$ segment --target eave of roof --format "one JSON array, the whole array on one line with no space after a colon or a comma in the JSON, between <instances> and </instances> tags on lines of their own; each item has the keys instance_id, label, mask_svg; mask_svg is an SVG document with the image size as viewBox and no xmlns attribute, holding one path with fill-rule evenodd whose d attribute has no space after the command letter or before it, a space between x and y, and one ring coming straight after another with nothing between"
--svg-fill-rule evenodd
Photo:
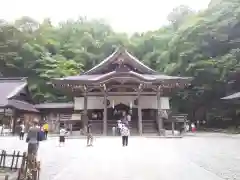
<instances>
[{"instance_id":1,"label":"eave of roof","mask_svg":"<svg viewBox=\"0 0 240 180\"><path fill-rule=\"evenodd\" d=\"M239 99L240 97L240 92L239 92L232 94L228 96L221 98L223 100L228 100L235 99Z\"/></svg>"},{"instance_id":2,"label":"eave of roof","mask_svg":"<svg viewBox=\"0 0 240 180\"><path fill-rule=\"evenodd\" d=\"M177 81L189 81L189 82L193 79L190 77L181 77L175 76L161 75L141 74L137 73L133 71L125 72L119 72L113 71L105 74L95 75L87 75L73 76L62 78L53 79L53 82L56 83L63 81L79 84L88 84L100 82L100 83L105 82L111 79L116 78L134 78L136 79L147 83L148 82L154 83L161 82L174 80Z\"/></svg>"},{"instance_id":3,"label":"eave of roof","mask_svg":"<svg viewBox=\"0 0 240 180\"><path fill-rule=\"evenodd\" d=\"M31 112L40 112L34 107L35 106L27 102L18 100L10 99L12 100L8 100L8 103L6 107L12 107L17 109L20 110Z\"/></svg>"},{"instance_id":4,"label":"eave of roof","mask_svg":"<svg viewBox=\"0 0 240 180\"><path fill-rule=\"evenodd\" d=\"M49 103L35 104L35 108L40 110L41 109L63 109L67 108L71 109L75 107L74 106L73 102L68 102L70 103Z\"/></svg>"}]
</instances>

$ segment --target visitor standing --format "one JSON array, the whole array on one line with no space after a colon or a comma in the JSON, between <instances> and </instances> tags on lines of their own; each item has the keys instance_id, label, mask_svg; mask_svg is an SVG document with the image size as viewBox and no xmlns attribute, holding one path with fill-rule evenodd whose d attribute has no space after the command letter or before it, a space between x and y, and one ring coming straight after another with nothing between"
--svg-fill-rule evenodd
<instances>
[{"instance_id":1,"label":"visitor standing","mask_svg":"<svg viewBox=\"0 0 240 180\"><path fill-rule=\"evenodd\" d=\"M65 128L64 127L60 127L59 136L59 145L60 147L63 143L64 146L65 142L65 139L67 132Z\"/></svg>"},{"instance_id":2,"label":"visitor standing","mask_svg":"<svg viewBox=\"0 0 240 180\"><path fill-rule=\"evenodd\" d=\"M130 122L131 120L131 115L129 114L127 114L127 122Z\"/></svg>"},{"instance_id":3,"label":"visitor standing","mask_svg":"<svg viewBox=\"0 0 240 180\"><path fill-rule=\"evenodd\" d=\"M121 120L122 124L128 127L129 123L127 115L125 111L123 111L123 115Z\"/></svg>"},{"instance_id":4,"label":"visitor standing","mask_svg":"<svg viewBox=\"0 0 240 180\"><path fill-rule=\"evenodd\" d=\"M48 123L44 123L43 128L45 139L47 139L49 130L49 126Z\"/></svg>"},{"instance_id":5,"label":"visitor standing","mask_svg":"<svg viewBox=\"0 0 240 180\"><path fill-rule=\"evenodd\" d=\"M20 124L20 129L19 136L20 140L23 140L24 138L25 130L25 126L23 122Z\"/></svg>"},{"instance_id":6,"label":"visitor standing","mask_svg":"<svg viewBox=\"0 0 240 180\"><path fill-rule=\"evenodd\" d=\"M121 134L122 123L121 120L118 120L117 123L117 131L119 137Z\"/></svg>"},{"instance_id":7,"label":"visitor standing","mask_svg":"<svg viewBox=\"0 0 240 180\"><path fill-rule=\"evenodd\" d=\"M122 143L123 146L128 146L128 142L130 134L130 131L128 127L124 124L123 124L121 129Z\"/></svg>"},{"instance_id":8,"label":"visitor standing","mask_svg":"<svg viewBox=\"0 0 240 180\"><path fill-rule=\"evenodd\" d=\"M93 140L92 129L92 125L90 121L88 121L87 130L87 145L88 147L93 146Z\"/></svg>"},{"instance_id":9,"label":"visitor standing","mask_svg":"<svg viewBox=\"0 0 240 180\"><path fill-rule=\"evenodd\" d=\"M191 123L191 129L193 133L196 132L196 127L194 123Z\"/></svg>"},{"instance_id":10,"label":"visitor standing","mask_svg":"<svg viewBox=\"0 0 240 180\"><path fill-rule=\"evenodd\" d=\"M4 135L4 124L3 124L1 125L0 126L0 135Z\"/></svg>"},{"instance_id":11,"label":"visitor standing","mask_svg":"<svg viewBox=\"0 0 240 180\"><path fill-rule=\"evenodd\" d=\"M186 123L185 127L185 131L188 132L189 132L189 130L190 128L188 123Z\"/></svg>"},{"instance_id":12,"label":"visitor standing","mask_svg":"<svg viewBox=\"0 0 240 180\"><path fill-rule=\"evenodd\" d=\"M38 146L39 148L40 134L40 129L38 125L38 122L35 120L33 123L33 124L29 129L26 141L28 144L28 154L33 154L31 155L37 156Z\"/></svg>"}]
</instances>

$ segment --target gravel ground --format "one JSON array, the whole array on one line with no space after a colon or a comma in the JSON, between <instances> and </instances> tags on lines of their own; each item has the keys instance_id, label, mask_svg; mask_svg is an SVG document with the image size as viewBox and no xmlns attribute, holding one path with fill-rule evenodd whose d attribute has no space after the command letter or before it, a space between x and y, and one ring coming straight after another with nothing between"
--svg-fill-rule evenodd
<instances>
[{"instance_id":1,"label":"gravel ground","mask_svg":"<svg viewBox=\"0 0 240 180\"><path fill-rule=\"evenodd\" d=\"M100 180L160 180L220 180L224 179L233 180L240 180L240 151L239 136L231 136L211 134L201 134L187 137L174 139L133 137L130 139L128 147L121 147L121 138L102 137L95 140L94 147L86 147L86 141L83 139L68 139L64 147L58 147L58 138L53 137L46 141L40 143L39 157L42 165L41 180L64 180L69 179L73 180L77 179ZM19 141L17 137L0 137L0 149L5 149L9 151L18 150L24 151L28 145L23 141Z\"/></svg>"}]
</instances>

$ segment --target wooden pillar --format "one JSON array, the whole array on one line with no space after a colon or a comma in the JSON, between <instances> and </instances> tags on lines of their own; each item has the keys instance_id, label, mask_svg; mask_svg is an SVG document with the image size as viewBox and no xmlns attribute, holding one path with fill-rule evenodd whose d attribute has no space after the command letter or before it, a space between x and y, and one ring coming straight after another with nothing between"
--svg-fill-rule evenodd
<instances>
[{"instance_id":1,"label":"wooden pillar","mask_svg":"<svg viewBox=\"0 0 240 180\"><path fill-rule=\"evenodd\" d=\"M172 120L171 124L172 122L172 135L174 135L175 127L175 122Z\"/></svg>"},{"instance_id":2,"label":"wooden pillar","mask_svg":"<svg viewBox=\"0 0 240 180\"><path fill-rule=\"evenodd\" d=\"M56 124L55 129L54 131L57 132L61 131L60 130L60 122L61 124L60 117L60 113L58 113L57 116Z\"/></svg>"},{"instance_id":3,"label":"wooden pillar","mask_svg":"<svg viewBox=\"0 0 240 180\"><path fill-rule=\"evenodd\" d=\"M16 128L18 116L18 113L16 109L12 109L13 121L13 125L12 134L14 135L16 132Z\"/></svg>"},{"instance_id":4,"label":"wooden pillar","mask_svg":"<svg viewBox=\"0 0 240 180\"><path fill-rule=\"evenodd\" d=\"M103 134L106 135L107 135L107 93L105 89L104 91L104 106L103 121Z\"/></svg>"},{"instance_id":5,"label":"wooden pillar","mask_svg":"<svg viewBox=\"0 0 240 180\"><path fill-rule=\"evenodd\" d=\"M160 92L161 90L160 85L157 90L157 122L158 126L159 134L162 135L163 124L163 120L161 114L161 107L160 102L161 104L160 99Z\"/></svg>"},{"instance_id":6,"label":"wooden pillar","mask_svg":"<svg viewBox=\"0 0 240 180\"><path fill-rule=\"evenodd\" d=\"M84 131L86 131L86 127L88 123L88 113L87 108L88 104L88 100L87 97L88 99L87 94L87 89L84 85L84 109L83 113L84 117L83 115L84 119L83 120Z\"/></svg>"},{"instance_id":7,"label":"wooden pillar","mask_svg":"<svg viewBox=\"0 0 240 180\"><path fill-rule=\"evenodd\" d=\"M139 135L142 135L143 132L141 131L143 130L142 125L142 109L140 104L141 90L141 85L139 86L138 95L138 131Z\"/></svg>"}]
</instances>

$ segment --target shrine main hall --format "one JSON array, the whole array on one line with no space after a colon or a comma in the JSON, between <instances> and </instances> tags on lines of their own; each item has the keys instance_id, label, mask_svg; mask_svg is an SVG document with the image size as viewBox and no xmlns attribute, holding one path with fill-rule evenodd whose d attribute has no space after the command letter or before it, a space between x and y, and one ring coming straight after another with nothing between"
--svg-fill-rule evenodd
<instances>
[{"instance_id":1,"label":"shrine main hall","mask_svg":"<svg viewBox=\"0 0 240 180\"><path fill-rule=\"evenodd\" d=\"M132 55L125 48L118 48L115 52L91 69L79 75L53 79L53 86L71 95L74 99L73 105L74 109L73 115L80 118L72 118L71 123L74 127L80 120L85 126L90 119L93 126L93 132L105 135L111 133L112 127L115 126L118 119L118 114L124 111L131 115L131 121L130 123L131 131L140 135L144 133L156 132L161 134L164 130L165 123L162 117L164 110L170 109L168 93L170 89L183 88L189 85L191 78L185 77L171 76L160 74L142 63L142 62ZM77 116L79 114L82 116Z\"/></svg>"}]
</instances>

